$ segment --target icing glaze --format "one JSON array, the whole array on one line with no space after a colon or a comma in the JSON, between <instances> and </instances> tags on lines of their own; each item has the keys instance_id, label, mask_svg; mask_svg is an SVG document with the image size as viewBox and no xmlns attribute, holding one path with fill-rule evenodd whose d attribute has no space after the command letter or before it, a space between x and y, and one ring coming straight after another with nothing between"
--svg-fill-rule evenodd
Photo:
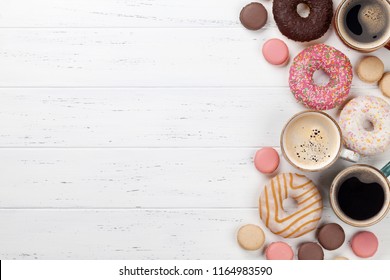
<instances>
[{"instance_id":1,"label":"icing glaze","mask_svg":"<svg viewBox=\"0 0 390 280\"><path fill-rule=\"evenodd\" d=\"M339 105L346 100L350 90L353 75L350 61L343 53L332 47L324 44L316 44L305 49L295 57L290 70L289 82L290 88L296 99L308 108L319 110L326 110L331 109ZM323 86L315 84L313 80L313 76L314 72L321 69L327 73L330 79L327 85Z\"/></svg>"},{"instance_id":2,"label":"icing glaze","mask_svg":"<svg viewBox=\"0 0 390 280\"><path fill-rule=\"evenodd\" d=\"M363 155L371 155L383 152L390 144L390 105L381 98L373 96L361 96L353 99L346 104L340 115L339 121L345 143L347 147ZM365 128L366 125L372 125L372 127L368 129Z\"/></svg>"},{"instance_id":3,"label":"icing glaze","mask_svg":"<svg viewBox=\"0 0 390 280\"><path fill-rule=\"evenodd\" d=\"M279 235L285 238L294 238L299 237L315 229L321 218L323 205L321 195L317 188L312 181L303 175L290 173L282 173L270 180L261 193L259 201L259 205L260 217L267 228L275 234ZM297 208L293 213L289 213L284 209L283 202L286 198L291 198L295 200L297 204Z\"/></svg>"}]
</instances>

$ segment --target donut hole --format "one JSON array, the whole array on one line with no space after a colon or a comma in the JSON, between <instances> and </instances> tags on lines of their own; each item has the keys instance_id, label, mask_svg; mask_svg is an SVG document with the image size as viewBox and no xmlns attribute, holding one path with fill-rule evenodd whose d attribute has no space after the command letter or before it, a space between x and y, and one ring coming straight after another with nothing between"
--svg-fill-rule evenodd
<instances>
[{"instance_id":1,"label":"donut hole","mask_svg":"<svg viewBox=\"0 0 390 280\"><path fill-rule=\"evenodd\" d=\"M363 128L367 131L373 131L374 129L374 124L369 120L367 119L363 121Z\"/></svg>"},{"instance_id":2,"label":"donut hole","mask_svg":"<svg viewBox=\"0 0 390 280\"><path fill-rule=\"evenodd\" d=\"M329 83L330 79L329 75L322 69L319 69L314 72L312 77L314 84L318 85L319 86L325 86Z\"/></svg>"},{"instance_id":3,"label":"donut hole","mask_svg":"<svg viewBox=\"0 0 390 280\"><path fill-rule=\"evenodd\" d=\"M301 4L298 4L296 10L299 16L303 18L307 18L309 16L310 12L310 8L307 4L303 3L299 3Z\"/></svg>"},{"instance_id":4,"label":"donut hole","mask_svg":"<svg viewBox=\"0 0 390 280\"><path fill-rule=\"evenodd\" d=\"M298 207L298 204L296 200L290 197L289 197L285 199L284 199L282 203L284 211L288 214L291 214L297 211Z\"/></svg>"}]
</instances>

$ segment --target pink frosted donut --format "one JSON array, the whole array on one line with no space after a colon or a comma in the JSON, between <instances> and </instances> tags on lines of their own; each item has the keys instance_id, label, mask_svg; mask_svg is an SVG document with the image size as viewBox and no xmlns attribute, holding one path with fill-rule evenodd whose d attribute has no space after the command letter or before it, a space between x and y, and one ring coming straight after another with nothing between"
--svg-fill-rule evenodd
<instances>
[{"instance_id":1,"label":"pink frosted donut","mask_svg":"<svg viewBox=\"0 0 390 280\"><path fill-rule=\"evenodd\" d=\"M342 131L343 137L346 144L349 148L363 155L371 155L383 152L390 144L390 105L384 100L378 97L372 96L361 96L353 99L346 104L341 112L339 120L340 127Z\"/></svg>"},{"instance_id":2,"label":"pink frosted donut","mask_svg":"<svg viewBox=\"0 0 390 280\"><path fill-rule=\"evenodd\" d=\"M289 84L290 88L296 99L308 108L319 110L326 110L334 108L346 100L350 90L353 74L351 64L349 60L343 53L332 47L324 44L316 44L305 49L296 56L290 69ZM315 84L313 80L313 76L314 72L321 69L329 75L329 81L327 85L323 86Z\"/></svg>"}]
</instances>

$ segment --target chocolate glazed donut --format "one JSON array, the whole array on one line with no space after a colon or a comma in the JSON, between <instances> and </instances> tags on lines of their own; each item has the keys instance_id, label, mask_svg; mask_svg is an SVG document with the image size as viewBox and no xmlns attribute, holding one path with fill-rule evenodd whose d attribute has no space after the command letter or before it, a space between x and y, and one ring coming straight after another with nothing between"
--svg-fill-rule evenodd
<instances>
[{"instance_id":1,"label":"chocolate glazed donut","mask_svg":"<svg viewBox=\"0 0 390 280\"><path fill-rule=\"evenodd\" d=\"M332 20L333 14L333 5L332 0L273 0L273 13L275 21L281 33L290 39L302 42L314 40L319 38L324 35L327 30L328 30ZM309 7L310 11L309 15L305 18L300 16L297 11L297 6L302 3L305 4Z\"/></svg>"}]
</instances>

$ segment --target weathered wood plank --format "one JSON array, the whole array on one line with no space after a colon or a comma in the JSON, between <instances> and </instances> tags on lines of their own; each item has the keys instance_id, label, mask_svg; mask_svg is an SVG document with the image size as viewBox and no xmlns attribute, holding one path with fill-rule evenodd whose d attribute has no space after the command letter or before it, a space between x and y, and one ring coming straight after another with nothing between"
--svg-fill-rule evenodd
<instances>
[{"instance_id":1,"label":"weathered wood plank","mask_svg":"<svg viewBox=\"0 0 390 280\"><path fill-rule=\"evenodd\" d=\"M241 225L248 223L258 224L264 228L259 220L257 209L249 209L189 210L184 209L180 210L81 210L0 210L0 219L2 225L0 229L0 259L7 259L184 259L263 259L261 251L244 251L236 244L236 232ZM389 218L370 228L378 236L380 245L374 259L389 259L390 233ZM325 259L331 259L340 255L355 259L347 241L342 248L335 251L325 251ZM294 240L287 240L296 253L297 245L303 242L314 240L314 232ZM359 230L343 224L348 240ZM337 220L329 210L323 215L323 223ZM281 239L266 231L266 244Z\"/></svg>"},{"instance_id":2,"label":"weathered wood plank","mask_svg":"<svg viewBox=\"0 0 390 280\"><path fill-rule=\"evenodd\" d=\"M235 207L240 208L257 207L259 194L270 177L258 173L251 162L256 149L168 149L164 148L153 149L43 149L0 149L1 186L0 191L0 208L171 208L224 208ZM324 172L307 174L322 190L325 203L327 205L328 189L334 176L350 163L340 160L332 168ZM380 168L384 166L390 157L389 152L362 161ZM292 172L296 171L282 159L279 172Z\"/></svg>"},{"instance_id":3,"label":"weathered wood plank","mask_svg":"<svg viewBox=\"0 0 390 280\"><path fill-rule=\"evenodd\" d=\"M23 89L0 89L0 147L207 147L251 147L279 145L280 133L286 121L294 114L305 109L302 105L297 104L289 88L272 88L145 88L109 89ZM354 89L352 95L372 94L378 96L382 96L378 89ZM336 117L337 109L330 112Z\"/></svg>"},{"instance_id":4,"label":"weathered wood plank","mask_svg":"<svg viewBox=\"0 0 390 280\"><path fill-rule=\"evenodd\" d=\"M67 29L0 29L0 64L7 67L0 67L0 87L220 87L245 87L288 86L288 72L286 67L275 67L268 65L261 53L261 47L265 40L274 37L281 37L280 33L274 29L268 29L260 34L241 29L217 28L199 28L185 29L181 28L147 29L143 28L123 29ZM329 34L320 40L337 47L348 55L353 63L363 56L359 53L351 50L344 46L334 33ZM304 44L288 41L292 58L304 48ZM390 57L383 48L374 53L383 59L386 65L390 63ZM354 86L374 88L354 78Z\"/></svg>"}]
</instances>

